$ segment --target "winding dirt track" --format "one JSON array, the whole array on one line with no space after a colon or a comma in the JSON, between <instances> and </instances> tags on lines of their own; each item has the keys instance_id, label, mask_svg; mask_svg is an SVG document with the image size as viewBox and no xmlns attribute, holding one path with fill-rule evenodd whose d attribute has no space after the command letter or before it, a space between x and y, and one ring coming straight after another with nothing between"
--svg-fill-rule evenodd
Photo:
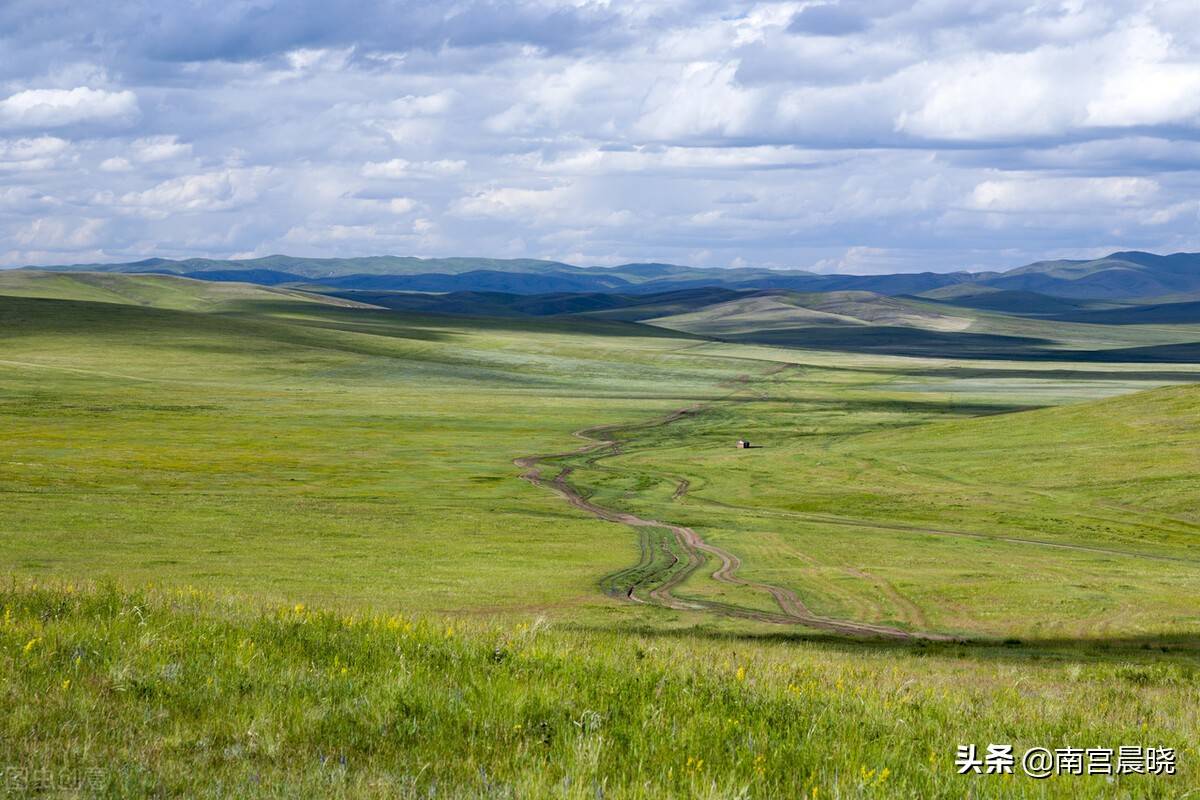
<instances>
[{"instance_id":1,"label":"winding dirt track","mask_svg":"<svg viewBox=\"0 0 1200 800\"><path fill-rule=\"evenodd\" d=\"M669 564L632 584L623 595L629 602L647 602L680 611L709 611L725 615L778 624L796 624L849 636L900 639L952 640L956 637L934 633L906 631L894 627L826 617L813 613L791 589L745 580L736 576L741 563L737 556L706 541L691 528L646 518L597 505L583 496L567 481L573 469L566 466L550 479L543 474L541 462L590 455L589 463L621 452L621 440L616 437L616 431L665 425L702 410L703 406L697 405L675 411L661 418L642 424L593 426L573 433L587 443L566 453L528 456L515 459L513 463L523 470L521 477L534 485L551 490L573 506L600 519L641 529L653 527L669 530L688 562L679 569L679 557L664 547ZM684 599L673 595L673 590L704 564L706 553L719 563L711 578L719 582L758 590L770 594L779 608L778 612L768 611L693 598ZM675 494L686 492L686 481ZM642 589L648 601L636 595ZM652 554L643 553L644 561Z\"/></svg>"}]
</instances>

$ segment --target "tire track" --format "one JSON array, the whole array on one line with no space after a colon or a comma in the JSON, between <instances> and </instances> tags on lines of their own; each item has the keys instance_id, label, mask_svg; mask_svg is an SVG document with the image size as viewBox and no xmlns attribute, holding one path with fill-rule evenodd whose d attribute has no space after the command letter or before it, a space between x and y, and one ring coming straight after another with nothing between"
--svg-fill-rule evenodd
<instances>
[{"instance_id":1,"label":"tire track","mask_svg":"<svg viewBox=\"0 0 1200 800\"><path fill-rule=\"evenodd\" d=\"M618 424L594 426L575 431L573 435L586 441L580 447L563 453L527 456L514 459L513 463L522 470L521 478L536 486L552 491L572 506L597 518L639 529L658 528L670 531L686 559L684 566L678 567L681 559L668 549L669 563L634 582L623 595L628 601L645 603L637 593L642 588L650 603L680 611L706 610L720 614L770 623L799 625L849 636L897 639L955 640L951 635L908 631L889 626L827 617L813 613L793 590L774 585L746 580L736 575L742 564L738 556L704 540L694 529L600 506L585 497L567 480L574 469L564 466L551 478L543 473L543 462L586 456L589 463L619 453L621 444L616 432L664 426L697 412L705 406L693 405L642 424ZM694 598L679 598L672 592L705 563L706 555L714 558L718 565L711 576L715 581L768 593L780 609L774 612ZM639 564L612 577L635 573L653 563L653 555L643 545L643 558Z\"/></svg>"}]
</instances>

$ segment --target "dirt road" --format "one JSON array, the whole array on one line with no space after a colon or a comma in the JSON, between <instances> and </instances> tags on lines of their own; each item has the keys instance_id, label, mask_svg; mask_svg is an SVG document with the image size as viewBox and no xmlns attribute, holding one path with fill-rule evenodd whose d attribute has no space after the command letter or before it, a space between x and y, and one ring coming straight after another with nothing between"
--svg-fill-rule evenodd
<instances>
[{"instance_id":1,"label":"dirt road","mask_svg":"<svg viewBox=\"0 0 1200 800\"><path fill-rule=\"evenodd\" d=\"M513 463L522 470L521 477L534 485L553 491L573 506L600 519L630 526L644 533L648 529L660 529L669 532L683 559L667 546L668 539L661 540L659 553L653 552L654 538L642 535L643 557L639 565L612 576L614 585L620 583L623 589L618 593L629 601L654 604L681 611L709 611L725 615L778 624L801 625L849 636L903 639L954 640L950 635L908 631L888 626L826 617L813 613L791 589L746 580L736 576L741 564L736 555L705 541L694 529L603 507L586 498L568 482L572 467L561 467L551 478L543 474L543 463L588 455L587 463L621 453L621 442L616 432L666 425L702 410L703 406L691 406L643 424L597 426L576 431L574 435L586 441L584 445L565 453L529 456L515 459ZM707 557L714 558L718 565L712 574L713 580L768 593L774 600L780 611L770 611L700 599L678 597L672 591L706 563ZM686 491L686 483L676 493L677 497ZM628 578L627 584L619 582L623 576Z\"/></svg>"}]
</instances>

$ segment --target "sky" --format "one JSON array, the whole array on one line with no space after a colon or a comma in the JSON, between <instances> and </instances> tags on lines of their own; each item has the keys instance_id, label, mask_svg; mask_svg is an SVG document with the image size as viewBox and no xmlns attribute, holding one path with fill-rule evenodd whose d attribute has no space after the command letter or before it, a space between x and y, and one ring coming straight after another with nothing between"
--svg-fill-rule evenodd
<instances>
[{"instance_id":1,"label":"sky","mask_svg":"<svg viewBox=\"0 0 1200 800\"><path fill-rule=\"evenodd\" d=\"M1070 1L950 0L733 3L708 0L617 2L329 0L6 0L0 4L0 266L125 261L142 258L378 255L533 257L590 265L659 261L707 266L769 266L861 273L997 268L1053 257L1090 257L1121 249L1200 251L1200 20L1195 0Z\"/></svg>"}]
</instances>

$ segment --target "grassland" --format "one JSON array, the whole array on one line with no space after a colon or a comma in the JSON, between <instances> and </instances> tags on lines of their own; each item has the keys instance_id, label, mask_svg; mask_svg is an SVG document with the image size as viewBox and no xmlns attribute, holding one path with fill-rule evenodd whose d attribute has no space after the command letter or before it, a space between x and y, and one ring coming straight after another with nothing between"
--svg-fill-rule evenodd
<instances>
[{"instance_id":1,"label":"grassland","mask_svg":"<svg viewBox=\"0 0 1200 800\"><path fill-rule=\"evenodd\" d=\"M1200 389L1186 386L1016 414L996 413L1054 399L1050 386L1032 388L1029 377L994 369L990 389L940 377L898 387L894 372L799 365L746 389L746 395L662 427L644 429L624 442L621 453L594 464L577 463L571 477L600 505L619 504L637 514L693 527L708 541L741 555L744 578L794 588L816 613L925 631L1006 638L1108 639L1195 630L1200 624L1193 600L1200 562L1194 506ZM773 604L764 594L720 586L698 569L682 594L740 604ZM1058 391L1115 392L1134 383L1113 372L1109 386L1060 378L1045 382ZM730 447L740 435L763 446L745 452Z\"/></svg>"},{"instance_id":2,"label":"grassland","mask_svg":"<svg viewBox=\"0 0 1200 800\"><path fill-rule=\"evenodd\" d=\"M0 738L7 761L44 770L56 781L94 780L104 796L621 797L1086 797L1179 795L1194 781L1196 664L1176 656L1066 659L1008 648L973 649L933 645L915 650L842 642L669 633L661 630L580 631L530 621L501 627L423 620L400 614L330 614L296 606L249 612L243 603L218 602L194 591L145 593L14 585L0 593L4 614L0 637L5 713ZM1141 741L1179 748L1185 771L1174 779L1142 775L1070 777L1040 782L1017 776L955 776L952 763L954 743L992 741L1028 746L1110 746Z\"/></svg>"},{"instance_id":3,"label":"grassland","mask_svg":"<svg viewBox=\"0 0 1200 800\"><path fill-rule=\"evenodd\" d=\"M722 342L652 326L584 318L498 319L436 317L326 304L309 295L247 294L211 304L193 281L136 291L111 275L115 297L76 296L46 285L0 298L0 568L12 576L2 592L0 766L95 771L99 795L282 796L740 797L1181 796L1196 783L1197 567L1195 497L1200 373L1193 365L898 357ZM753 583L786 588L822 617L951 636L953 641L848 639L817 628L761 621L779 606L759 588L715 580L711 550L671 593L702 608L667 608L606 595L601 586L645 556L638 537L657 537L658 555L686 555L664 529L606 522L525 481L514 458L578 451L577 430L600 424L618 445L537 462L595 507L685 527L740 561L735 574ZM956 777L951 762L956 744L997 742L1051 747L1144 744L1179 749L1177 777ZM1113 343L1187 341L1188 331L1125 325ZM1085 327L1056 323L1064 350L1087 337ZM762 447L733 450L740 435Z\"/></svg>"}]
</instances>

